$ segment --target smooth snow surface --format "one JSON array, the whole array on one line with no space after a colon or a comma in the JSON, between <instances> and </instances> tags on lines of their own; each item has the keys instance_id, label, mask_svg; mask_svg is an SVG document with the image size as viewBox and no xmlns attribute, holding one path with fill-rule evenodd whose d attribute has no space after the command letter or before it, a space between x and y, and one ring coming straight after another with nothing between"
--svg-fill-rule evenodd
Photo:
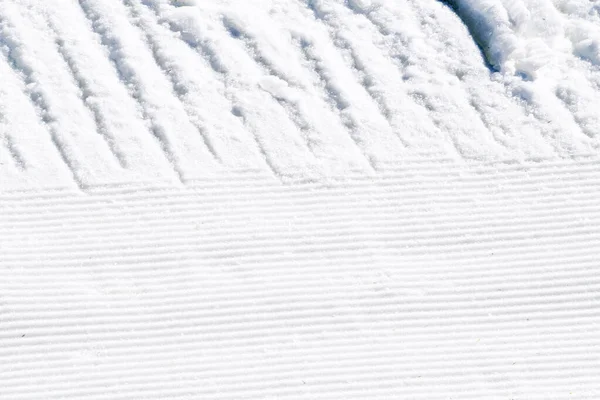
<instances>
[{"instance_id":1,"label":"smooth snow surface","mask_svg":"<svg viewBox=\"0 0 600 400\"><path fill-rule=\"evenodd\" d=\"M175 0L0 0L0 399L465 399L600 399L600 19L600 0Z\"/></svg>"}]
</instances>

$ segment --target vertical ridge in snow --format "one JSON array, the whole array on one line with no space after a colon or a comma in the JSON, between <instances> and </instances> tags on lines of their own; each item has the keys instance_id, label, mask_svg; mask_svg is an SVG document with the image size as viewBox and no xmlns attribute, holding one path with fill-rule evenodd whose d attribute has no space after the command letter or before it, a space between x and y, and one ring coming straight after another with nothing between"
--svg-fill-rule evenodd
<instances>
[{"instance_id":1,"label":"vertical ridge in snow","mask_svg":"<svg viewBox=\"0 0 600 400\"><path fill-rule=\"evenodd\" d=\"M173 10L168 16L172 28L179 32L184 39L203 56L207 56L214 70L220 72L228 87L235 95L235 104L232 110L233 114L242 118L247 127L255 136L257 142L278 176L287 177L310 176L319 173L317 161L302 139L302 134L289 118L287 114L280 104L264 91L255 89L263 74L260 69L245 51L241 49L223 26L219 17L193 12L181 13Z\"/></svg>"},{"instance_id":2,"label":"vertical ridge in snow","mask_svg":"<svg viewBox=\"0 0 600 400\"><path fill-rule=\"evenodd\" d=\"M426 109L419 104L411 97L403 83L403 78L389 59L376 46L374 36L357 19L343 12L340 7L330 7L326 9L318 8L318 12L323 15L321 19L334 33L334 39L341 51L347 53L352 66L365 89L377 104L381 112L388 121L395 133L408 149L407 155L413 157L417 155L430 155L446 157L452 157L457 154L450 139L435 126L426 114ZM319 3L313 2L313 8L321 7Z\"/></svg>"},{"instance_id":3,"label":"vertical ridge in snow","mask_svg":"<svg viewBox=\"0 0 600 400\"><path fill-rule=\"evenodd\" d=\"M75 82L82 92L82 99L83 103L90 111L94 117L98 133L103 136L111 152L115 157L122 168L127 168L127 163L125 155L115 145L115 139L107 133L101 116L97 108L90 104L87 100L90 95L89 88L77 67L73 58L69 54L66 48L67 45L64 40L56 37L55 42L57 50L63 59L75 81Z\"/></svg>"},{"instance_id":4,"label":"vertical ridge in snow","mask_svg":"<svg viewBox=\"0 0 600 400\"><path fill-rule=\"evenodd\" d=\"M149 40L153 41L157 57L161 59L163 69L169 73L176 92L185 107L190 119L204 131L208 141L212 142L213 151L224 166L237 171L250 170L259 171L264 168L259 152L249 133L245 129L237 117L231 113L232 106L224 85L217 74L198 57L195 51L182 41L160 21L153 6L144 2L130 1L129 5L133 13L138 14L139 23L144 24Z\"/></svg>"},{"instance_id":5,"label":"vertical ridge in snow","mask_svg":"<svg viewBox=\"0 0 600 400\"><path fill-rule=\"evenodd\" d=\"M173 174L167 167L168 163L161 153L161 149L150 140L145 139L150 134L146 125L142 120L134 100L129 95L119 80L117 74L93 33L88 27L85 19L78 8L72 4L59 6L55 4L48 10L44 8L50 6L47 1L43 7L34 2L30 7L31 12L39 14L48 24L44 28L48 35L53 37L58 46L59 51L77 82L82 94L82 100L92 113L100 134L105 136L110 146L124 168L119 179L145 181L156 180L173 180ZM69 24L61 23L68 19Z\"/></svg>"},{"instance_id":6,"label":"vertical ridge in snow","mask_svg":"<svg viewBox=\"0 0 600 400\"><path fill-rule=\"evenodd\" d=\"M47 70L33 60L38 56L43 57L18 35L24 32L17 33L13 20L17 21L19 25L35 38L35 34L28 24L21 23L21 19L17 12L9 6L3 8L0 18L1 35L6 46L3 48L7 63L12 69L15 75L22 79L25 92L39 116L50 131L51 141L63 162L67 165L75 181L80 188L89 185L91 176L99 172L99 161L94 167L95 161L104 156L88 150L85 167L75 153L73 142L77 142L77 134L73 128L72 122L65 120L66 108L57 94L62 90L48 93L42 86L40 80L49 79ZM68 92L64 96L76 97L76 93ZM46 49L46 54L52 56L52 48ZM78 114L85 119L85 114ZM36 42L32 37L31 43ZM8 20L9 15L12 21ZM67 82L66 87L70 87Z\"/></svg>"},{"instance_id":7,"label":"vertical ridge in snow","mask_svg":"<svg viewBox=\"0 0 600 400\"><path fill-rule=\"evenodd\" d=\"M151 131L160 144L178 175L183 181L213 174L216 172L216 162L208 150L197 130L190 121L183 107L174 94L168 78L163 75L146 44L136 28L129 23L124 5L120 3L106 3L93 0L80 0L80 6L104 44L108 48L109 56L114 62L122 80L132 89L134 97L141 103L145 118L151 121Z\"/></svg>"},{"instance_id":8,"label":"vertical ridge in snow","mask_svg":"<svg viewBox=\"0 0 600 400\"><path fill-rule=\"evenodd\" d=\"M3 52L0 61L0 74L3 78L0 87L0 130L5 139L5 148L9 151L10 155L23 169L17 173L18 177L10 182L3 181L3 190L21 186L35 187L40 182L52 186L60 186L72 182L70 173L66 165L62 163L50 138L51 134L42 125L34 106L25 90L24 84L10 66Z\"/></svg>"},{"instance_id":9,"label":"vertical ridge in snow","mask_svg":"<svg viewBox=\"0 0 600 400\"><path fill-rule=\"evenodd\" d=\"M140 30L142 36L145 36L145 40L155 62L161 69L166 77L168 77L171 82L175 96L183 103L181 96L181 89L183 85L179 84L175 79L167 64L161 55L160 43L153 37L151 29L145 21L139 14L139 10L135 9L133 1L129 0L124 0L123 3L127 8L127 13L132 24ZM186 112L190 121L196 128L205 146L216 161L221 162L220 156L217 153L212 142L207 135L205 128L198 123L195 119L191 119L188 111L189 107L186 107Z\"/></svg>"},{"instance_id":10,"label":"vertical ridge in snow","mask_svg":"<svg viewBox=\"0 0 600 400\"><path fill-rule=\"evenodd\" d=\"M389 163L391 159L400 160L406 157L405 141L393 132L389 122L381 112L379 104L373 99L357 77L357 73L353 68L352 60L347 60L335 37L332 37L326 26L320 23L322 17L318 2L310 2L306 5L312 16L304 22L309 29L300 30L298 25L294 34L299 40L304 58L318 78L326 96L333 105L343 122L349 134L358 145L374 167L378 169Z\"/></svg>"},{"instance_id":11,"label":"vertical ridge in snow","mask_svg":"<svg viewBox=\"0 0 600 400\"><path fill-rule=\"evenodd\" d=\"M9 157L17 168L20 170L26 169L27 165L25 160L19 150L15 147L15 143L13 138L9 133L2 130L0 133L0 141L2 144L4 149L8 153ZM0 114L0 122L1 124L4 116Z\"/></svg>"},{"instance_id":12,"label":"vertical ridge in snow","mask_svg":"<svg viewBox=\"0 0 600 400\"><path fill-rule=\"evenodd\" d=\"M317 0L290 5L253 0L243 13L230 3L217 5L204 3L184 6L157 0L130 0L112 3L84 0L79 4L20 0L23 6L3 5L4 25L31 15L33 25L21 24L5 34L25 46L15 54L33 67L28 78L17 68L41 115L61 149L58 153L75 172L82 186L138 181L189 181L241 173L269 173L283 180L302 180L386 170L396 170L398 165L436 158L471 163L475 162L562 158L595 153L600 147L598 131L599 118L593 110L600 97L600 76L588 60L555 46L554 62L539 68L535 79L523 79L524 74L488 73L466 31L446 7L435 1L409 2L402 6L387 0ZM540 36L540 23L527 2L497 2L495 7L472 10L484 20L494 21L496 10L506 9L508 28L517 41ZM563 22L566 38L579 22L585 28L596 19L590 10L558 2L555 7L537 5L543 14ZM488 38L491 44L504 43L499 30ZM25 148L16 139L14 149ZM33 66L41 56L45 61Z\"/></svg>"},{"instance_id":13,"label":"vertical ridge in snow","mask_svg":"<svg viewBox=\"0 0 600 400\"><path fill-rule=\"evenodd\" d=\"M369 160L360 153L360 148L348 137L342 124L331 111L325 101L313 90L311 81L306 71L293 65L290 60L298 61L299 55L296 48L287 46L286 39L290 40L292 34L279 26L275 27L261 26L257 32L252 31L252 24L247 17L226 14L223 19L223 23L233 37L239 40L249 54L267 75L259 83L260 88L266 91L287 110L289 117L299 128L309 149L318 159L324 169L330 173L353 173L367 170ZM284 54L289 58L283 59Z\"/></svg>"},{"instance_id":14,"label":"vertical ridge in snow","mask_svg":"<svg viewBox=\"0 0 600 400\"><path fill-rule=\"evenodd\" d=\"M175 178L159 146L152 140L147 140L151 136L147 124L143 121L137 104L120 81L117 73L94 34L88 27L84 17L74 4L60 6L56 5L49 12L33 4L32 9L44 16L48 21L48 28L61 45L60 50L70 69L77 77L86 106L92 111L100 132L105 135L113 150L117 154L124 169L121 173L125 179L143 181L160 180L171 181ZM61 22L65 20L69 20L69 25Z\"/></svg>"},{"instance_id":15,"label":"vertical ridge in snow","mask_svg":"<svg viewBox=\"0 0 600 400\"><path fill-rule=\"evenodd\" d=\"M431 32L426 32L427 28L439 22L432 19L439 17L437 13L421 15L411 4L400 6L388 1L385 7L377 7L359 11L360 15L364 15L373 24L379 27L385 47L381 47L395 63L403 79L403 83L413 99L427 110L429 117L440 130L448 134L456 150L465 159L478 160L494 158L501 159L510 153L504 144L498 141L477 111L462 94L461 80L452 73L452 66L443 60L444 48L450 45L450 36L431 37ZM423 20L423 28L417 28L414 23ZM402 20L408 24L403 26Z\"/></svg>"},{"instance_id":16,"label":"vertical ridge in snow","mask_svg":"<svg viewBox=\"0 0 600 400\"><path fill-rule=\"evenodd\" d=\"M160 0L130 0L112 3L82 0L83 12L76 3L21 1L21 9L9 3L2 7L6 56L15 53L11 66L26 66L15 70L42 120L61 149L54 154L65 159L82 186L123 182L188 181L240 173L267 173L270 168L279 179L314 179L379 170L396 170L398 165L435 158L471 163L475 162L559 158L596 153L600 147L598 131L600 120L593 110L600 99L600 75L593 65L593 57L582 57L576 48L594 46L594 8L564 3L489 0L489 9L466 0L455 7L459 14L466 10L480 17L480 26L505 21L486 38L498 57L508 60L503 72L490 74L484 67L466 31L446 7L435 1L397 3L386 0L317 0L285 6L281 3L251 0L249 8L201 3L183 6ZM11 127L16 118L14 106L5 113L7 134L22 158L5 155L12 163L44 156L27 156L28 148ZM536 54L548 63L534 67L537 75L511 72L509 62L524 63ZM563 27L552 28L543 55L527 44L542 36L546 16ZM522 46L515 50L505 44L514 39ZM18 176L34 176L17 168ZM32 25L18 22L31 17Z\"/></svg>"}]
</instances>

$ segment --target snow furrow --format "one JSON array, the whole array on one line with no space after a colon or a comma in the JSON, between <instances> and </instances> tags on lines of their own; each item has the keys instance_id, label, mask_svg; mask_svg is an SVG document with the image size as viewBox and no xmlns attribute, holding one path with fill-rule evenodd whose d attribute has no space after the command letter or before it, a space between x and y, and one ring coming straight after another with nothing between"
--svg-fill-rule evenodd
<instances>
[{"instance_id":1,"label":"snow furrow","mask_svg":"<svg viewBox=\"0 0 600 400\"><path fill-rule=\"evenodd\" d=\"M128 15L132 25L136 26L141 31L140 35L145 37L146 43L151 52L155 62L162 70L165 76L167 76L171 82L173 88L173 92L179 100L183 103L182 94L182 88L186 86L178 81L176 76L171 72L169 63L162 55L161 44L153 34L153 27L150 27L148 22L140 15L140 11L136 6L133 0L123 0L123 4L128 8ZM222 162L206 132L206 129L202 126L195 119L191 119L188 112L188 117L190 121L196 128L204 144L212 156L219 162ZM187 112L188 107L185 107Z\"/></svg>"},{"instance_id":2,"label":"snow furrow","mask_svg":"<svg viewBox=\"0 0 600 400\"><path fill-rule=\"evenodd\" d=\"M14 138L7 132L0 131L0 141L5 149L8 153L14 164L18 169L22 170L26 169L27 165L22 155L15 146ZM1 124L4 116L0 114L0 122Z\"/></svg>"},{"instance_id":3,"label":"snow furrow","mask_svg":"<svg viewBox=\"0 0 600 400\"><path fill-rule=\"evenodd\" d=\"M435 153L436 158L455 155L455 151L449 141L430 120L424 113L424 108L420 107L405 93L406 89L401 85L402 77L392 63L384 57L372 41L363 39L355 33L360 30L366 31L360 23L353 24L351 19L336 7L325 7L322 2L311 2L311 6L321 22L327 25L332 33L334 41L340 51L346 53L351 65L365 89L377 104L396 134L405 146L412 147L417 154L431 155ZM361 37L369 33L361 31ZM418 117L418 121L412 121Z\"/></svg>"},{"instance_id":4,"label":"snow furrow","mask_svg":"<svg viewBox=\"0 0 600 400\"><path fill-rule=\"evenodd\" d=\"M309 177L320 174L318 162L310 151L297 128L277 101L264 91L253 89L260 81L263 74L252 58L242 49L237 44L218 18L191 11L186 13L172 12L167 21L175 32L209 62L214 71L221 74L226 86L230 91L234 105L231 110L232 114L242 120L249 131L253 133L265 159L277 176L283 179L301 175Z\"/></svg>"},{"instance_id":5,"label":"snow furrow","mask_svg":"<svg viewBox=\"0 0 600 400\"><path fill-rule=\"evenodd\" d=\"M307 7L312 14L311 29L307 31L294 33L295 40L306 64L316 78L316 84L322 87L325 96L347 129L348 133L361 149L373 167L377 170L394 160L401 160L408 155L404 141L400 135L394 133L386 117L381 113L380 106L372 97L359 78L360 72L353 68L352 60L347 61L344 56L346 51L341 45L334 34L333 38L326 25L322 23L322 16L317 4L313 2L308 2Z\"/></svg>"},{"instance_id":6,"label":"snow furrow","mask_svg":"<svg viewBox=\"0 0 600 400\"><path fill-rule=\"evenodd\" d=\"M352 221L361 221L365 218L379 218L384 221L389 212L395 212L399 209L406 210L396 215L418 224L424 217L423 213L431 214L424 220L451 221L456 216L460 216L467 221L491 213L502 218L509 217L515 206L527 201L538 201L539 193L533 192L528 196L516 199L509 196L500 196L494 200L479 199L475 201L466 196L434 197L438 202L429 199L418 206L414 204L424 195L414 194L401 201L378 197L373 194L350 194L357 196L352 203L333 197L319 197L310 201L304 201L282 198L280 204L264 199L259 203L250 206L242 204L250 199L239 199L242 203L231 202L231 198L227 198L215 203L207 201L200 197L187 198L194 201L202 200L204 204L215 209L205 210L196 206L191 207L185 203L158 202L153 205L116 203L121 210L104 208L91 212L90 207L102 207L101 203L89 203L76 212L58 209L53 213L43 208L17 210L13 207L6 207L5 222L12 224L3 228L8 231L22 227L35 230L36 226L42 228L62 221L79 224L84 227L86 223L93 223L97 219L102 219L97 224L99 229L105 227L114 228L134 222L157 223L163 217L156 210L161 210L175 220L184 221L188 218L202 218L205 223L217 223L230 214L229 210L234 206L237 212L231 221L242 221L251 217L257 213L268 213L266 221L283 220L289 216L304 217L306 222L299 220L297 224L316 225L343 221L349 214L353 216ZM551 192L552 199L530 205L505 221L509 222L513 219L520 220L529 216L540 218L544 216L552 216L555 208L559 207L568 215L579 215L584 218L597 210L596 200L598 193L579 194L575 195L572 190L561 193ZM332 213L324 204L334 207L345 207L345 213ZM374 210L371 205L376 201L379 207ZM443 209L438 205L444 203ZM442 211L449 213L443 216Z\"/></svg>"},{"instance_id":7,"label":"snow furrow","mask_svg":"<svg viewBox=\"0 0 600 400\"><path fill-rule=\"evenodd\" d=\"M115 180L116 184L120 181L130 182L136 180L148 182L153 180L171 182L174 177L160 148L153 140L148 140L151 135L147 125L142 121L138 107L135 101L121 84L116 70L95 35L88 28L87 21L75 4L68 7L53 6L51 13L46 13L34 5L32 9L47 21L47 35L54 37L60 52L79 85L85 104L92 112L100 133L104 135L124 168L121 172L122 176ZM60 22L66 18L71 22L67 25Z\"/></svg>"},{"instance_id":8,"label":"snow furrow","mask_svg":"<svg viewBox=\"0 0 600 400\"><path fill-rule=\"evenodd\" d=\"M445 235L455 236L467 232L471 235L482 235L493 231L502 237L502 233L511 239L521 237L532 230L543 228L544 234L565 232L579 229L599 222L596 217L590 217L566 224L567 219L572 219L573 215L565 214L564 221L553 221L549 215L544 218L527 221L525 216L519 220L525 220L518 225L518 221L513 222L514 226L508 221L500 219L492 220L484 226L472 222L457 225L451 221L443 222L423 218L423 222L430 226L429 231L419 234L423 227L411 220L399 219L403 224L402 228L386 226L384 222L374 222L372 226L359 232L355 232L357 222L349 223L342 223L334 221L324 221L320 224L311 224L308 228L320 231L324 242L360 239L369 236L374 240L382 240L401 239L405 234L414 239L424 235L433 239ZM134 231L128 229L126 234L121 233L115 226L99 227L100 232L112 230L115 234L109 239L102 239L102 244L97 243L101 237L87 237L90 243L63 245L70 253L83 250L89 245L114 251L124 250L136 242L143 245L153 244L161 247L188 241L190 245L195 242L187 236L195 229L193 225L173 225L180 233L171 235L167 238L155 238L152 233L143 231L149 224L145 223ZM268 234L254 233L252 242L244 238L251 232L246 228L229 228L224 234L214 233L203 240L203 244L213 244L225 241L228 236L238 244L251 245L260 240L266 243L278 243L286 230L285 220L269 223L274 232ZM9 233L14 237L4 239L5 251L9 252L11 242L18 241L23 248L27 248L28 244L23 244L18 232L13 229ZM31 246L43 251L46 242L51 243L49 249L55 248L54 237L52 241L42 238L32 238ZM286 234L289 241L302 239L308 236L308 232L298 231ZM338 230L346 230L343 240ZM135 232L135 239L126 239ZM296 229L307 228L296 225ZM85 231L85 225L78 228ZM335 229L330 225L335 224ZM27 230L33 233L37 231Z\"/></svg>"},{"instance_id":9,"label":"snow furrow","mask_svg":"<svg viewBox=\"0 0 600 400\"><path fill-rule=\"evenodd\" d=\"M411 321L406 323L407 336L421 346L423 339L417 339L427 335L427 328L422 326L427 320L437 316L441 312L438 301L436 310L430 311L412 310L406 313L396 313L390 305L390 311L378 304L383 309L376 315L356 312L356 318L344 317L349 311L338 307L329 307L323 311L315 310L315 323L308 327L309 313L314 310L306 304L301 313L291 308L282 312L271 310L238 314L235 310L227 310L230 315L223 316L207 314L198 316L198 310L190 313L155 313L155 321L138 321L135 316L126 315L116 319L114 331L107 333L102 325L111 322L99 314L98 319L103 324L96 324L95 329L90 329L81 315L73 315L71 319L56 319L50 314L47 319L39 322L43 326L49 320L55 322L55 327L46 334L37 329L35 324L25 326L14 326L10 328L27 330L31 347L39 347L58 352L61 346L72 340L80 340L86 336L84 332L74 332L70 327L75 319L83 321L79 329L90 330L86 333L91 336L102 334L105 340L114 347L128 347L123 343L123 330L144 327L149 330L156 331L156 336L166 337L178 331L185 336L196 334L206 319L215 321L201 331L209 342L224 342L231 345L243 339L244 335L249 337L282 334L286 332L286 325L297 325L299 334L313 334L328 328L332 321L332 311L336 311L335 329L341 331L346 331L357 325L357 320L376 328L398 329L402 324L391 322L399 318ZM563 310L542 308L538 310L526 309L518 313L512 313L501 308L482 307L482 310L465 309L463 315L443 309L448 314L438 320L440 328L452 328L463 324L480 323L482 336L493 333L495 323L500 328L511 328L511 334L527 334L528 330L545 325L536 322L515 327L515 320L539 320L547 314L546 325L548 320L553 321L559 326L559 320L583 326L586 318L599 318L598 314L585 309L570 313ZM262 322L262 326L248 329L248 325L257 320L264 314L272 315L278 322ZM134 340L142 347L152 347L151 338L139 337ZM61 340L51 346L43 342L44 336L58 336ZM587 345L597 345L598 339L592 335L582 335L581 340L593 341ZM220 339L214 337L220 330L229 332ZM493 318L486 318L481 311L490 311L494 313ZM178 318L178 322L164 321L170 315ZM568 338L568 329L565 333L557 335L559 339ZM96 310L86 303L90 312L95 316ZM570 309L581 304L565 305ZM165 353L175 350L166 346ZM473 337L471 333L465 333L461 336ZM38 309L38 318L43 311ZM9 342L11 338L0 338ZM369 307L369 304L361 304L360 306ZM412 335L409 334L411 330L417 331ZM565 353L572 349L566 347ZM131 321L127 322L127 317L131 317ZM583 353L577 358L584 358ZM594 361L595 357L587 355ZM294 314L305 314L303 317ZM526 347L523 343L520 347Z\"/></svg>"},{"instance_id":10,"label":"snow furrow","mask_svg":"<svg viewBox=\"0 0 600 400\"><path fill-rule=\"evenodd\" d=\"M378 26L385 34L381 41L389 59L394 60L411 97L428 111L429 119L443 132L449 134L457 152L466 159L496 159L506 154L506 150L495 139L480 117L464 99L457 95L456 78L436 70L440 68L438 63L430 59L439 56L439 50L433 46L440 46L439 42L431 43L427 36L410 26L418 14L409 3L400 7L387 1L379 7L367 7L359 13L372 23ZM310 0L315 4L326 4L329 0ZM446 85L456 86L452 91L441 90ZM464 120L460 122L453 117L458 114L465 116ZM414 65L428 65L419 71ZM353 1L346 4L361 4Z\"/></svg>"},{"instance_id":11,"label":"snow furrow","mask_svg":"<svg viewBox=\"0 0 600 400\"><path fill-rule=\"evenodd\" d=\"M0 0L0 398L13 400L244 399L597 399L600 392L600 267L600 120L595 111L600 100L599 35L600 7L593 2L562 0L229 0L218 2L195 0Z\"/></svg>"},{"instance_id":12,"label":"snow furrow","mask_svg":"<svg viewBox=\"0 0 600 400\"><path fill-rule=\"evenodd\" d=\"M168 29L152 5L145 1L140 2L130 1L129 6L138 17L153 44L158 51L156 55L173 81L175 91L184 105L191 120L206 132L207 140L212 143L213 151L225 166L234 170L242 171L247 170L256 172L266 169L252 136L245 128L238 118L231 113L232 105L223 82L218 75L204 61L199 59L195 51Z\"/></svg>"},{"instance_id":13,"label":"snow furrow","mask_svg":"<svg viewBox=\"0 0 600 400\"><path fill-rule=\"evenodd\" d=\"M14 18L16 14L15 10L9 9L3 9L3 13L0 17L0 27L3 40L7 45L2 49L8 65L13 69L13 74L22 79L22 86L37 115L50 132L50 140L62 161L69 169L73 179L79 188L86 186L86 178L89 178L90 171L84 171L78 159L74 154L74 142L77 135L71 122L60 128L61 122L56 118L65 118L61 115L55 118L51 106L51 101L48 96L53 96L47 93L38 78L43 79L45 73L34 70L31 65L32 60L31 49L24 48L24 43L15 31L14 25L8 20L6 14L10 11L10 16ZM87 161L93 160L95 154L87 154ZM57 107L61 107L60 101Z\"/></svg>"},{"instance_id":14,"label":"snow furrow","mask_svg":"<svg viewBox=\"0 0 600 400\"><path fill-rule=\"evenodd\" d=\"M262 32L253 32L249 30L250 24L240 21L240 16L224 15L223 20L226 29L230 32L231 36L239 40L248 53L268 76L259 81L259 86L268 93L285 108L290 119L296 124L303 135L308 147L326 170L328 174L335 173L351 174L355 172L364 172L370 168L362 159L359 148L349 139L342 124L336 120L333 112L326 116L328 105L316 94L309 91L312 86L310 79L305 72L291 65L289 60L280 59L285 55L292 58L297 57L296 51L290 51L285 42L279 43L277 48L269 49L273 44L265 41L262 36L291 36L289 32L276 31L264 32L267 28L261 27Z\"/></svg>"},{"instance_id":15,"label":"snow furrow","mask_svg":"<svg viewBox=\"0 0 600 400\"><path fill-rule=\"evenodd\" d=\"M58 53L60 54L73 77L77 85L82 90L82 100L83 102L93 115L97 126L98 133L103 136L111 152L117 160L122 168L126 168L127 167L125 155L115 145L115 139L111 135L106 133L106 126L98 109L89 103L87 100L91 95L90 91L85 81L76 67L74 59L69 55L69 51L66 49L67 45L64 40L57 38L55 41Z\"/></svg>"},{"instance_id":16,"label":"snow furrow","mask_svg":"<svg viewBox=\"0 0 600 400\"><path fill-rule=\"evenodd\" d=\"M206 147L196 128L189 120L180 101L175 96L171 82L162 72L151 52L136 28L128 21L125 6L117 3L107 4L93 0L80 0L79 5L103 44L108 48L108 56L114 63L124 85L130 88L132 94L142 105L144 117L151 122L150 130L159 143L180 179L184 181L197 177L214 175L217 163Z\"/></svg>"}]
</instances>

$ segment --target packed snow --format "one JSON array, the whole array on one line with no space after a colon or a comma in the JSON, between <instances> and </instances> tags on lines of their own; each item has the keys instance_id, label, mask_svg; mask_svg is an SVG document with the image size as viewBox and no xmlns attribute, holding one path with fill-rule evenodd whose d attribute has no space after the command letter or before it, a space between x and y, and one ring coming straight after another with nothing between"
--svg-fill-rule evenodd
<instances>
[{"instance_id":1,"label":"packed snow","mask_svg":"<svg viewBox=\"0 0 600 400\"><path fill-rule=\"evenodd\" d=\"M0 399L401 399L597 399L600 395L600 269L600 0L0 0Z\"/></svg>"}]
</instances>

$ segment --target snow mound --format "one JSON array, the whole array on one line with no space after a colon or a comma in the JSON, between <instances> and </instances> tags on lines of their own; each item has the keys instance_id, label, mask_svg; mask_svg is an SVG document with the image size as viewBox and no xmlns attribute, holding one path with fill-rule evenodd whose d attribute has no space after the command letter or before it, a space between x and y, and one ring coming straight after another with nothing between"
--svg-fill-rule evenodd
<instances>
[{"instance_id":1,"label":"snow mound","mask_svg":"<svg viewBox=\"0 0 600 400\"><path fill-rule=\"evenodd\" d=\"M600 2L578 2L565 0L552 2L540 0L455 0L452 4L482 48L490 64L500 72L519 75L531 79L537 78L541 70L548 66L559 65L571 56L576 56L589 62L594 66L600 66L600 29L598 22Z\"/></svg>"}]
</instances>

